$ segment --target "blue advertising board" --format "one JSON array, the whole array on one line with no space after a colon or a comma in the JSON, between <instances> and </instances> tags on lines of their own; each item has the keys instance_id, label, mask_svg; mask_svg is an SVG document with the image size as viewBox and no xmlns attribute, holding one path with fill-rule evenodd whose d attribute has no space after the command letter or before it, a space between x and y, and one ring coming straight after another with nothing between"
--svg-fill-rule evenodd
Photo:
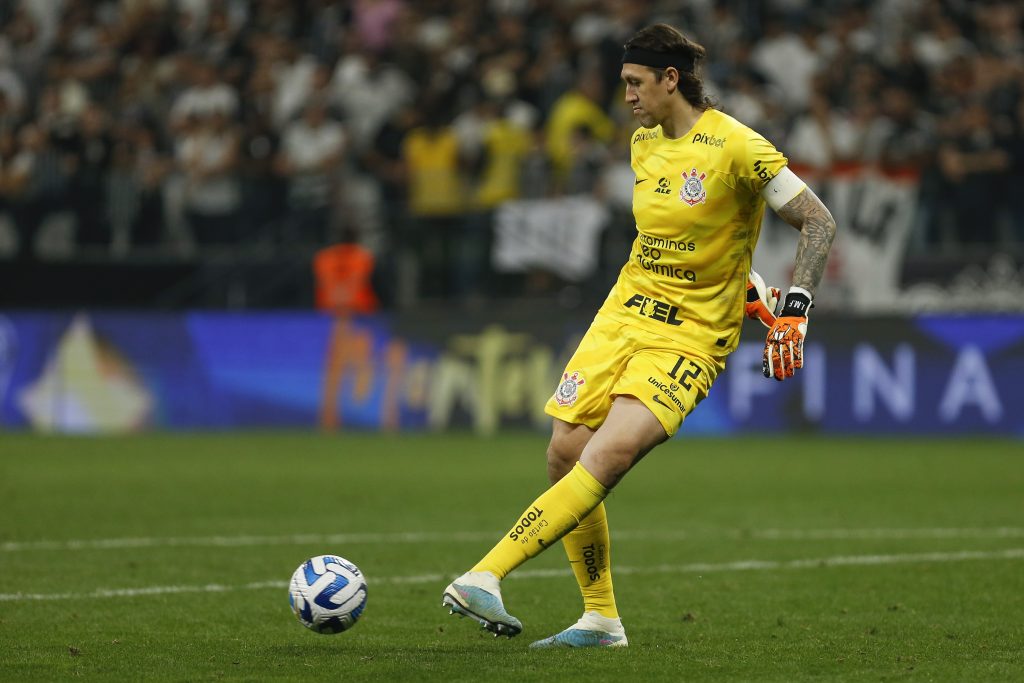
<instances>
[{"instance_id":1,"label":"blue advertising board","mask_svg":"<svg viewBox=\"0 0 1024 683\"><path fill-rule=\"evenodd\" d=\"M311 312L233 314L19 313L0 315L0 429L72 432L123 432L147 429L307 428L385 430L469 427L486 434L506 426L547 426L542 406L551 394L587 321L553 327L549 318L495 322L433 315L429 327L401 324L383 316L342 319ZM682 434L784 432L1024 435L1024 316L924 316L911 319L816 319L811 326L802 372L782 384L760 376L761 328L751 325L708 397L685 422Z\"/></svg>"}]
</instances>

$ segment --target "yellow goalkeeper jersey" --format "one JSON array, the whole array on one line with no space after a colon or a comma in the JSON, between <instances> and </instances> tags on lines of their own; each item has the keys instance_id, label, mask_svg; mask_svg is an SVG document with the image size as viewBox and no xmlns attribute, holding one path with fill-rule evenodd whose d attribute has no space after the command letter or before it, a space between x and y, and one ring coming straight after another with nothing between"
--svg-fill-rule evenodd
<instances>
[{"instance_id":1,"label":"yellow goalkeeper jersey","mask_svg":"<svg viewBox=\"0 0 1024 683\"><path fill-rule=\"evenodd\" d=\"M638 129L631 138L631 164L635 174L633 209L638 233L629 258L599 313L624 323L635 325L670 339L674 344L712 356L723 356L736 348L742 323L747 277L766 205L759 192L788 162L764 137L720 111L709 109L703 113L688 133L677 139L665 139L661 127Z\"/></svg>"}]
</instances>

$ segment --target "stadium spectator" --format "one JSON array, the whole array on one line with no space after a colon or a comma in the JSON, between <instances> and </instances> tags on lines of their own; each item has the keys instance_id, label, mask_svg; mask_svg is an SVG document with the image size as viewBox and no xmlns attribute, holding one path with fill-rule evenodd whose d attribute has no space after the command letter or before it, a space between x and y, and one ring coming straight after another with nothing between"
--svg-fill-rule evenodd
<instances>
[{"instance_id":1,"label":"stadium spectator","mask_svg":"<svg viewBox=\"0 0 1024 683\"><path fill-rule=\"evenodd\" d=\"M546 114L550 113L555 102L571 89L576 78L571 56L571 42L554 30L541 34L540 45L532 62L527 66L522 78L522 86L526 99Z\"/></svg>"},{"instance_id":2,"label":"stadium spectator","mask_svg":"<svg viewBox=\"0 0 1024 683\"><path fill-rule=\"evenodd\" d=\"M27 123L17 131L16 151L8 153L10 161L5 172L4 185L19 238L19 254L23 260L34 260L36 241L46 218L52 211L63 206L68 181L59 153L51 146L47 133L34 123ZM5 146L10 150L13 146L8 142Z\"/></svg>"},{"instance_id":3,"label":"stadium spectator","mask_svg":"<svg viewBox=\"0 0 1024 683\"><path fill-rule=\"evenodd\" d=\"M814 75L821 67L822 59L816 43L819 33L816 28L808 23L798 32L784 31L781 19L773 18L765 25L765 34L752 50L751 59L753 65L782 95L782 99L789 111L799 111L806 107L810 97Z\"/></svg>"},{"instance_id":4,"label":"stadium spectator","mask_svg":"<svg viewBox=\"0 0 1024 683\"><path fill-rule=\"evenodd\" d=\"M736 62L723 69L723 76L726 89L719 97L722 107L741 120L750 121L752 125L761 125L768 121L770 108L769 99L774 96L765 91L764 79L746 65L750 55L744 50L737 58Z\"/></svg>"},{"instance_id":5,"label":"stadium spectator","mask_svg":"<svg viewBox=\"0 0 1024 683\"><path fill-rule=\"evenodd\" d=\"M31 167L30 159L19 152L16 135L11 128L0 128L0 211L13 225L16 235L15 257L21 260L31 260L34 256L34 235L26 228L19 215L30 179Z\"/></svg>"},{"instance_id":6,"label":"stadium spectator","mask_svg":"<svg viewBox=\"0 0 1024 683\"><path fill-rule=\"evenodd\" d=\"M183 179L183 194L185 214L192 238L197 244L230 244L238 242L241 237L237 220L240 208L241 192L238 174L239 142L237 131L223 110L214 107L207 110L207 114L187 124L177 142L176 156Z\"/></svg>"},{"instance_id":7,"label":"stadium spectator","mask_svg":"<svg viewBox=\"0 0 1024 683\"><path fill-rule=\"evenodd\" d=\"M429 297L450 296L456 293L458 275L452 270L456 260L461 222L460 218L466 208L466 196L462 174L462 162L458 140L441 103L434 103L424 112L422 124L409 132L403 143L403 162L407 171L409 187L409 239L402 245L403 249L413 248L418 255L421 271L416 279L419 292Z\"/></svg>"},{"instance_id":8,"label":"stadium spectator","mask_svg":"<svg viewBox=\"0 0 1024 683\"><path fill-rule=\"evenodd\" d=\"M957 59L970 56L974 51L973 45L963 36L961 29L952 18L933 10L928 22L929 26L926 30L918 32L915 41L914 47L917 57L924 66L932 71L941 69Z\"/></svg>"},{"instance_id":9,"label":"stadium spectator","mask_svg":"<svg viewBox=\"0 0 1024 683\"><path fill-rule=\"evenodd\" d=\"M221 65L225 70L225 77L228 82L237 83L241 78L244 67L244 49L236 23L232 21L226 5L214 3L209 6L203 28L201 40L194 47L195 54L208 63Z\"/></svg>"},{"instance_id":10,"label":"stadium spectator","mask_svg":"<svg viewBox=\"0 0 1024 683\"><path fill-rule=\"evenodd\" d=\"M414 253L402 247L410 237L407 198L407 169L403 152L405 140L411 130L418 127L419 112L413 106L404 106L398 110L381 126L372 144L360 156L362 166L380 186L380 205L379 214L383 229L383 243L374 273L374 287L385 306L395 304L401 296L406 300L414 298L417 274Z\"/></svg>"},{"instance_id":11,"label":"stadium spectator","mask_svg":"<svg viewBox=\"0 0 1024 683\"><path fill-rule=\"evenodd\" d=\"M58 22L59 4L54 2L20 2L7 4L11 9L11 14L3 31L5 40L9 66L15 69L24 83L31 84L44 75L45 62L54 45Z\"/></svg>"},{"instance_id":12,"label":"stadium spectator","mask_svg":"<svg viewBox=\"0 0 1024 683\"><path fill-rule=\"evenodd\" d=\"M510 116L509 104L493 100L486 100L484 106L484 115L479 156L477 160L478 180L474 192L474 206L479 210L490 212L503 202L518 198L521 193L519 172L529 147L530 131Z\"/></svg>"},{"instance_id":13,"label":"stadium spectator","mask_svg":"<svg viewBox=\"0 0 1024 683\"><path fill-rule=\"evenodd\" d=\"M278 36L267 36L270 43L270 50L268 56L271 61L271 73L274 84L273 109L273 122L280 130L302 111L305 103L312 97L318 70L320 66L314 56L303 53L293 41Z\"/></svg>"},{"instance_id":14,"label":"stadium spectator","mask_svg":"<svg viewBox=\"0 0 1024 683\"><path fill-rule=\"evenodd\" d=\"M476 179L475 186L470 189L472 200L465 216L459 254L459 296L480 300L483 292L489 292L491 288L490 252L493 241L491 227L495 210L503 203L520 197L520 170L530 145L530 132L509 117L505 103L492 99L484 99L479 108L479 138L471 154L472 177Z\"/></svg>"},{"instance_id":15,"label":"stadium spectator","mask_svg":"<svg viewBox=\"0 0 1024 683\"><path fill-rule=\"evenodd\" d=\"M929 88L929 79L928 72L918 59L914 52L912 43L907 37L903 37L897 44L894 59L882 65L887 82L900 87L912 94L915 100L926 96Z\"/></svg>"},{"instance_id":16,"label":"stadium spectator","mask_svg":"<svg viewBox=\"0 0 1024 683\"><path fill-rule=\"evenodd\" d=\"M879 165L883 170L893 173L918 174L929 160L934 138L931 119L921 113L915 105L910 92L898 86L886 86L881 93L881 115L875 117L866 133L864 154L866 159Z\"/></svg>"},{"instance_id":17,"label":"stadium spectator","mask_svg":"<svg viewBox=\"0 0 1024 683\"><path fill-rule=\"evenodd\" d=\"M546 148L551 160L559 184L564 186L568 180L573 161L574 132L583 129L593 138L607 145L612 139L615 132L615 124L603 109L604 89L601 74L595 71L587 71L580 76L575 88L566 93L553 103L546 125Z\"/></svg>"},{"instance_id":18,"label":"stadium spectator","mask_svg":"<svg viewBox=\"0 0 1024 683\"><path fill-rule=\"evenodd\" d=\"M1011 161L1007 148L1009 141L1000 139L993 127L990 112L981 102L972 102L952 116L938 154L939 165L945 182L940 192L951 207L959 243L967 245L996 243L996 220L999 210L1004 204L999 179L1001 174L1009 170Z\"/></svg>"},{"instance_id":19,"label":"stadium spectator","mask_svg":"<svg viewBox=\"0 0 1024 683\"><path fill-rule=\"evenodd\" d=\"M108 182L111 169L114 143L105 112L95 104L88 104L78 119L78 126L69 141L73 160L69 196L70 206L76 218L76 240L79 244L94 245L109 245L111 241L110 217L108 203Z\"/></svg>"},{"instance_id":20,"label":"stadium spectator","mask_svg":"<svg viewBox=\"0 0 1024 683\"><path fill-rule=\"evenodd\" d=\"M827 176L836 165L853 160L859 156L863 134L843 111L831 107L827 98L821 91L811 94L807 112L797 118L792 128L787 144L791 167L808 182Z\"/></svg>"},{"instance_id":21,"label":"stadium spectator","mask_svg":"<svg viewBox=\"0 0 1024 683\"><path fill-rule=\"evenodd\" d=\"M164 182L174 169L173 160L159 147L156 133L149 125L140 124L129 129L122 144L128 147L133 155L130 183L136 199L136 209L129 217L130 224L128 241L131 246L150 246L162 243L167 237L165 231Z\"/></svg>"},{"instance_id":22,"label":"stadium spectator","mask_svg":"<svg viewBox=\"0 0 1024 683\"><path fill-rule=\"evenodd\" d=\"M184 90L174 103L170 111L169 122L172 129L180 130L189 126L192 121L207 120L215 116L228 120L235 116L238 109L238 97L233 87L223 81L215 64L200 60L183 59L182 68L191 75L192 85Z\"/></svg>"},{"instance_id":23,"label":"stadium spectator","mask_svg":"<svg viewBox=\"0 0 1024 683\"><path fill-rule=\"evenodd\" d=\"M556 194L556 184L551 160L546 151L545 144L545 134L540 127L533 131L523 159L520 175L520 183L521 197L535 199L550 197Z\"/></svg>"},{"instance_id":24,"label":"stadium spectator","mask_svg":"<svg viewBox=\"0 0 1024 683\"><path fill-rule=\"evenodd\" d=\"M352 10L355 29L360 36L364 47L371 52L380 54L387 51L392 44L394 27L404 9L404 3L400 0L355 0Z\"/></svg>"},{"instance_id":25,"label":"stadium spectator","mask_svg":"<svg viewBox=\"0 0 1024 683\"><path fill-rule=\"evenodd\" d=\"M416 87L409 77L393 64L372 53L361 53L353 49L338 60L330 85L333 93L332 102L340 108L352 139L354 148L361 151L372 142L379 128L397 110L415 99Z\"/></svg>"},{"instance_id":26,"label":"stadium spectator","mask_svg":"<svg viewBox=\"0 0 1024 683\"><path fill-rule=\"evenodd\" d=\"M10 48L4 43L0 43L0 125L10 125L20 118L26 105L26 92L23 82L17 73L10 65Z\"/></svg>"},{"instance_id":27,"label":"stadium spectator","mask_svg":"<svg viewBox=\"0 0 1024 683\"><path fill-rule=\"evenodd\" d=\"M80 82L87 91L90 98L106 99L115 91L118 72L116 42L117 38L111 25L102 20L96 3L76 0L65 5L54 43L55 55L60 57L67 76Z\"/></svg>"},{"instance_id":28,"label":"stadium spectator","mask_svg":"<svg viewBox=\"0 0 1024 683\"><path fill-rule=\"evenodd\" d=\"M283 238L284 243L304 243L322 245L329 241L332 204L338 193L336 188L340 165L346 146L346 134L341 124L329 117L327 103L321 99L310 101L306 106L302 117L286 126L282 136L281 147L276 163L277 170L287 179L287 198L288 210Z\"/></svg>"},{"instance_id":29,"label":"stadium spectator","mask_svg":"<svg viewBox=\"0 0 1024 683\"><path fill-rule=\"evenodd\" d=\"M603 169L607 164L609 154L607 145L596 139L590 128L581 125L570 132L569 168L564 189L566 195L599 195L601 188L600 181Z\"/></svg>"},{"instance_id":30,"label":"stadium spectator","mask_svg":"<svg viewBox=\"0 0 1024 683\"><path fill-rule=\"evenodd\" d=\"M246 228L247 238L255 242L274 242L280 234L286 211L286 180L275 170L275 163L279 156L281 134L272 121L274 83L269 62L264 61L254 67L244 90L242 118L240 129L239 171L243 197L242 206L242 221Z\"/></svg>"}]
</instances>

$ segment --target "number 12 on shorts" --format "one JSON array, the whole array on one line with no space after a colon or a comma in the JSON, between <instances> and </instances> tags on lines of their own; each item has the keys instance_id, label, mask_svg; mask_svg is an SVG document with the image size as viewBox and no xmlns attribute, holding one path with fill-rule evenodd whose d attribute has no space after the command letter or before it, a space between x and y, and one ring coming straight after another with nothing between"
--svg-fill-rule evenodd
<instances>
[{"instance_id":1,"label":"number 12 on shorts","mask_svg":"<svg viewBox=\"0 0 1024 683\"><path fill-rule=\"evenodd\" d=\"M688 380L697 378L701 372L701 368L691 361L680 355L677 361L673 367L668 373L669 377L676 381L684 388L688 391L692 389L692 386ZM679 374L684 362L688 363L691 367L682 372L682 375Z\"/></svg>"}]
</instances>

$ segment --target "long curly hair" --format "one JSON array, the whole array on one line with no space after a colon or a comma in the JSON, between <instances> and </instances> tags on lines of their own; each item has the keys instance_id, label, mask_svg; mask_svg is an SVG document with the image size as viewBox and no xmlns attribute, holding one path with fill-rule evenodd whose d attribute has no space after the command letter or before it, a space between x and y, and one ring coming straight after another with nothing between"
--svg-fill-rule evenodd
<instances>
[{"instance_id":1,"label":"long curly hair","mask_svg":"<svg viewBox=\"0 0 1024 683\"><path fill-rule=\"evenodd\" d=\"M624 45L624 49L641 48L656 52L680 57L681 62L694 65L688 70L680 70L679 92L689 104L703 111L716 106L716 102L705 93L705 86L700 74L700 66L707 53L704 47L686 37L674 27L660 23L643 28L632 36ZM646 67L651 69L659 83L664 74L664 69Z\"/></svg>"}]
</instances>

